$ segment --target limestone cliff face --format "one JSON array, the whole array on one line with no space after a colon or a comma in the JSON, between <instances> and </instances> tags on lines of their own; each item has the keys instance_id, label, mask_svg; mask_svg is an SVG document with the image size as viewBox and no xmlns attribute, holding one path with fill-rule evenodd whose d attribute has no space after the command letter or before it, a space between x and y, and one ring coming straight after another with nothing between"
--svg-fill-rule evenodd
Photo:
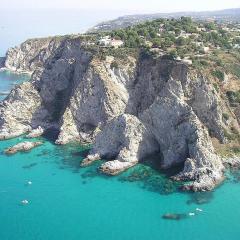
<instances>
[{"instance_id":1,"label":"limestone cliff face","mask_svg":"<svg viewBox=\"0 0 240 240\"><path fill-rule=\"evenodd\" d=\"M101 166L103 173L116 174L134 165L151 154L159 154L159 162L163 168L170 168L180 164L184 165L183 171L174 178L194 181L185 188L195 190L210 190L223 179L223 166L220 158L216 155L208 132L213 136L224 142L224 130L228 127L222 118L224 103L208 79L200 74L194 74L184 64L164 58L155 59L151 58L135 58L128 56L124 59L110 56L103 59L94 51L88 49L79 37L65 37L61 38L36 39L27 41L17 48L9 50L4 66L12 70L33 72L32 80L14 88L6 99L0 105L0 139L13 137L27 132L40 126L47 131L52 128L58 129L59 133L55 143L64 144L71 141L90 142L95 142L87 160L95 160L101 158L110 160Z\"/></svg>"},{"instance_id":2,"label":"limestone cliff face","mask_svg":"<svg viewBox=\"0 0 240 240\"><path fill-rule=\"evenodd\" d=\"M18 47L10 48L7 53L6 56L5 63L5 67L11 70L21 72L31 72L31 73L37 69L43 67L43 66L47 60L57 53L57 51L61 51L61 44L63 44L63 38L54 37L50 37L48 38L34 39L28 40L23 43Z\"/></svg>"}]
</instances>

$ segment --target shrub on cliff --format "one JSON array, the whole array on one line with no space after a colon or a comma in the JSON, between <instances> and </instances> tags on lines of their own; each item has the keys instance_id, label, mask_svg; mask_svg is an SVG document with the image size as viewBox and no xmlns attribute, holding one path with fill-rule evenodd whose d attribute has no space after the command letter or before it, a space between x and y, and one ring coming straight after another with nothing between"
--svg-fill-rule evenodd
<instances>
[{"instance_id":1,"label":"shrub on cliff","mask_svg":"<svg viewBox=\"0 0 240 240\"><path fill-rule=\"evenodd\" d=\"M212 75L217 78L221 81L224 81L224 72L223 72L219 70L216 70L212 72Z\"/></svg>"}]
</instances>

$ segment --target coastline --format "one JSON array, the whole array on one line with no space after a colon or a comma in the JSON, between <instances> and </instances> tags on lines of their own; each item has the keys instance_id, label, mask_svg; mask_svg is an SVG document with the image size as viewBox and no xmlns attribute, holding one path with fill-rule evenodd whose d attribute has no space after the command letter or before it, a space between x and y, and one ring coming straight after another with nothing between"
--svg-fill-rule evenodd
<instances>
[{"instance_id":1,"label":"coastline","mask_svg":"<svg viewBox=\"0 0 240 240\"><path fill-rule=\"evenodd\" d=\"M34 71L31 72L29 71L19 69L6 67L5 66L0 68L0 72L8 71L15 74L20 74L18 75L22 74L25 74L30 76L32 75Z\"/></svg>"}]
</instances>

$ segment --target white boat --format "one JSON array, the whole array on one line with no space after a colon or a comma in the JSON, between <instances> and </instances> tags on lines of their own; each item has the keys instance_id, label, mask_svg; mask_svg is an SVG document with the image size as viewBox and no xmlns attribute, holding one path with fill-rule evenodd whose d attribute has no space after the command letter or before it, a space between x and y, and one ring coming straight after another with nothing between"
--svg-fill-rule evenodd
<instances>
[{"instance_id":1,"label":"white boat","mask_svg":"<svg viewBox=\"0 0 240 240\"><path fill-rule=\"evenodd\" d=\"M29 201L27 200L23 200L20 202L24 205L29 204Z\"/></svg>"}]
</instances>

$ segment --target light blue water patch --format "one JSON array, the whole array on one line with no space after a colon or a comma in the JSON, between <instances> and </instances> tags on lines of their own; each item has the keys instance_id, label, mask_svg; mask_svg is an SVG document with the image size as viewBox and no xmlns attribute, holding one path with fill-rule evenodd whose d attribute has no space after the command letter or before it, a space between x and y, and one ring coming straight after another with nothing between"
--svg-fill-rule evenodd
<instances>
[{"instance_id":1,"label":"light blue water patch","mask_svg":"<svg viewBox=\"0 0 240 240\"><path fill-rule=\"evenodd\" d=\"M0 239L22 239L26 240L43 239L94 239L98 240L109 239L142 239L190 239L212 239L216 240L227 239L239 239L240 230L238 221L240 216L239 201L240 187L239 183L228 182L212 193L205 197L198 196L176 192L169 194L159 194L159 192L143 188L144 181L129 182L121 181L121 177L107 177L98 173L97 168L98 164L84 169L79 167L85 149L79 146L56 146L46 140L43 146L39 147L28 153L21 153L11 156L7 156L2 153L0 157L1 180L0 185L0 218L5 220L1 223ZM179 221L163 220L161 215L168 213L184 213L195 212L196 215ZM0 150L22 141L22 139L16 139L2 142L1 141ZM21 201L25 199L29 201L28 205L21 205ZM203 209L203 213L195 211L197 207ZM202 204L196 204L196 200L203 201ZM27 185L28 181L32 181L32 185ZM129 170L126 175L133 170Z\"/></svg>"},{"instance_id":2,"label":"light blue water patch","mask_svg":"<svg viewBox=\"0 0 240 240\"><path fill-rule=\"evenodd\" d=\"M8 95L10 91L14 86L19 84L25 81L29 80L30 76L27 74L15 74L8 71L0 71L0 100L4 100L4 98Z\"/></svg>"},{"instance_id":3,"label":"light blue water patch","mask_svg":"<svg viewBox=\"0 0 240 240\"><path fill-rule=\"evenodd\" d=\"M81 239L86 240L177 240L238 240L240 233L239 223L240 211L240 175L238 171L230 175L230 179L213 192L192 194L179 192L175 183L149 166L140 165L129 170L125 173L115 177L104 176L98 172L98 167L101 161L88 168L80 168L80 162L87 153L89 146L70 145L62 146L57 146L43 138L44 144L26 153L19 153L9 156L3 153L4 149L26 139L22 137L0 142L0 240L77 240ZM178 221L162 219L162 216L167 213L189 214L192 211L195 215ZM22 200L28 200L30 204L24 205L20 204ZM196 211L196 208L201 208L202 212ZM31 181L31 186L27 183Z\"/></svg>"}]
</instances>

